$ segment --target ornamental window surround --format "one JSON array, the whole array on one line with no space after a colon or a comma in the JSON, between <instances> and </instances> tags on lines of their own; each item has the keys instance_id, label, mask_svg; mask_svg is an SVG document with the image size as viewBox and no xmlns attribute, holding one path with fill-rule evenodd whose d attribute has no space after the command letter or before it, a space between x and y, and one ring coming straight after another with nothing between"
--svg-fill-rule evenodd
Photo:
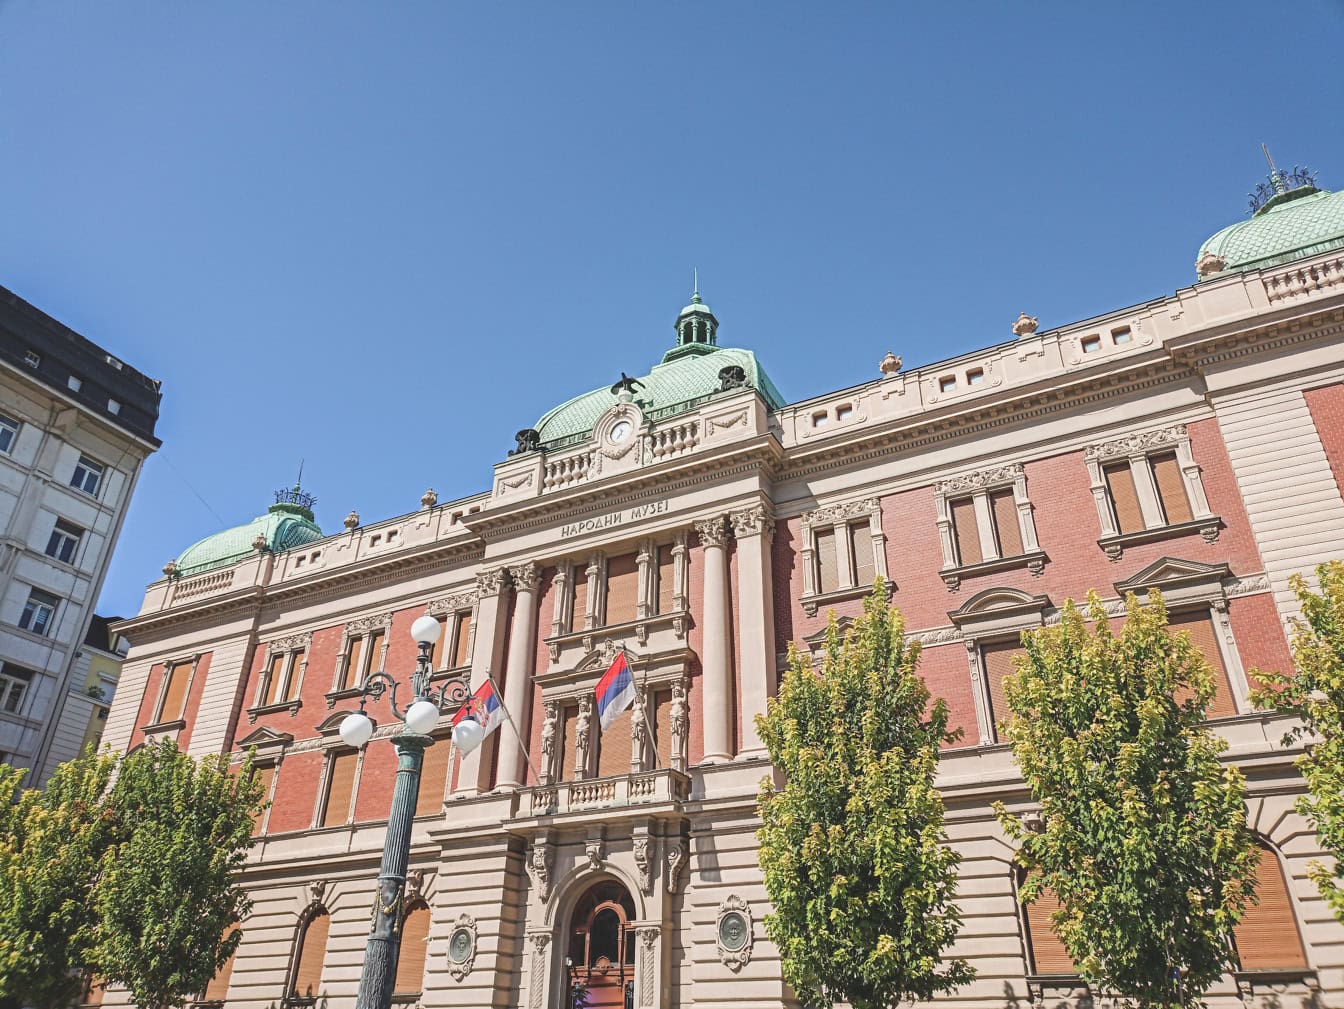
<instances>
[{"instance_id":1,"label":"ornamental window surround","mask_svg":"<svg viewBox=\"0 0 1344 1009\"><path fill-rule=\"evenodd\" d=\"M1025 468L1020 462L973 472L933 484L943 565L940 575L950 590L957 591L963 577L1024 566L1034 575L1043 574L1046 557L1038 544L1031 502L1027 493Z\"/></svg>"},{"instance_id":2,"label":"ornamental window surround","mask_svg":"<svg viewBox=\"0 0 1344 1009\"><path fill-rule=\"evenodd\" d=\"M687 532L677 531L672 541L642 540L634 550L616 554L596 550L586 561L566 560L558 563L554 581L556 590L551 635L552 639L577 634L586 634L605 627L634 624L641 645L647 640L648 629L643 623L655 616L673 615L678 635L684 635L684 619L676 620L674 615L685 614L688 597L688 557Z\"/></svg>"},{"instance_id":3,"label":"ornamental window surround","mask_svg":"<svg viewBox=\"0 0 1344 1009\"><path fill-rule=\"evenodd\" d=\"M1197 530L1208 543L1216 542L1222 521L1209 508L1198 465L1194 460L1186 426L1182 424L1087 446L1084 454L1101 530L1099 544L1111 560L1120 560L1125 546Z\"/></svg>"},{"instance_id":4,"label":"ornamental window surround","mask_svg":"<svg viewBox=\"0 0 1344 1009\"><path fill-rule=\"evenodd\" d=\"M30 588L30 594L21 612L17 627L43 637L48 636L55 624L55 616L61 602L59 597L36 588Z\"/></svg>"},{"instance_id":5,"label":"ornamental window surround","mask_svg":"<svg viewBox=\"0 0 1344 1009\"><path fill-rule=\"evenodd\" d=\"M821 604L866 594L877 580L889 582L886 554L886 538L882 527L880 498L871 497L820 507L802 516L802 562L804 581L802 604L809 616L815 615Z\"/></svg>"},{"instance_id":6,"label":"ornamental window surround","mask_svg":"<svg viewBox=\"0 0 1344 1009\"><path fill-rule=\"evenodd\" d=\"M328 707L333 706L336 700L354 696L369 674L383 669L388 645L388 633L392 620L392 614L388 612L351 620L343 630L331 690L326 696Z\"/></svg>"},{"instance_id":7,"label":"ornamental window surround","mask_svg":"<svg viewBox=\"0 0 1344 1009\"><path fill-rule=\"evenodd\" d=\"M196 655L185 659L171 660L165 663L158 697L154 708L155 714L152 724L143 728L146 733L184 727L185 709L200 657Z\"/></svg>"},{"instance_id":8,"label":"ornamental window surround","mask_svg":"<svg viewBox=\"0 0 1344 1009\"><path fill-rule=\"evenodd\" d=\"M344 826L352 822L354 817L364 750L356 750L341 744L329 747L326 751L318 793L318 801L314 810L313 829ZM324 731L336 732L336 727L327 729L324 722Z\"/></svg>"},{"instance_id":9,"label":"ornamental window surround","mask_svg":"<svg viewBox=\"0 0 1344 1009\"><path fill-rule=\"evenodd\" d=\"M1042 627L1050 601L1046 595L1034 595L1011 587L994 587L977 593L958 609L948 613L948 617L960 632L967 652L977 724L979 745L992 745L998 740L998 724L1008 717L1003 681L1013 671L1015 658L1024 651L1021 645L1021 632Z\"/></svg>"},{"instance_id":10,"label":"ornamental window surround","mask_svg":"<svg viewBox=\"0 0 1344 1009\"><path fill-rule=\"evenodd\" d=\"M302 707L299 697L303 679L307 668L307 658L311 640L310 632L275 640L268 644L253 706L248 712L250 721L254 721L259 714L288 709L292 716Z\"/></svg>"}]
</instances>

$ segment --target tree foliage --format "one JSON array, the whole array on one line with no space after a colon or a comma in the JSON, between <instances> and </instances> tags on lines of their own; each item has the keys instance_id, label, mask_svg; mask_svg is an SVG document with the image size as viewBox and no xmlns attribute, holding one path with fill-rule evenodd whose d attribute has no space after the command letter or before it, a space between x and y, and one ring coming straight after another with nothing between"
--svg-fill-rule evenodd
<instances>
[{"instance_id":1,"label":"tree foliage","mask_svg":"<svg viewBox=\"0 0 1344 1009\"><path fill-rule=\"evenodd\" d=\"M1154 591L1145 606L1131 593L1122 630L1113 635L1098 596L1089 593L1087 621L1071 600L1064 606L1061 625L1023 633L1026 653L1005 683L1010 713L1005 732L1022 773L1042 811L1043 829L1032 832L998 803L995 810L1004 829L1020 845L1019 862L1027 874L1020 897L1030 904L1048 887L1061 902L1053 925L1086 980L1141 1007L1196 1007L1204 991L1236 963L1229 936L1252 894L1257 852L1246 822L1244 777L1234 767L1222 767L1219 757L1226 744L1202 725L1215 685L1209 664L1185 633L1169 635L1164 600Z\"/></svg>"},{"instance_id":2,"label":"tree foliage","mask_svg":"<svg viewBox=\"0 0 1344 1009\"><path fill-rule=\"evenodd\" d=\"M1304 619L1293 619L1292 647L1296 673L1253 671L1252 676L1264 686L1251 694L1257 706L1277 709L1297 715L1303 723L1285 736L1285 746L1310 733L1316 737L1296 763L1307 785L1307 793L1298 800L1297 809L1316 829L1322 847L1335 859L1335 865L1330 868L1313 861L1309 872L1337 919L1344 923L1344 563L1334 560L1315 569L1321 592L1314 594L1300 575L1292 578L1290 583L1302 606Z\"/></svg>"},{"instance_id":3,"label":"tree foliage","mask_svg":"<svg viewBox=\"0 0 1344 1009\"><path fill-rule=\"evenodd\" d=\"M955 898L959 857L946 843L943 802L933 783L940 745L956 737L947 732L947 706L934 701L916 670L920 645L905 642L903 619L888 603L887 587L879 582L858 620L843 637L832 619L819 672L794 648L778 697L756 722L773 764L782 771L785 784L778 789L767 779L760 792L760 861L774 912L765 917L766 931L781 952L783 973L806 1006L846 1001L856 1009L888 1009L907 999L927 1000L974 978L965 960L943 957L961 926Z\"/></svg>"},{"instance_id":4,"label":"tree foliage","mask_svg":"<svg viewBox=\"0 0 1344 1009\"><path fill-rule=\"evenodd\" d=\"M250 842L253 814L261 808L261 787L248 759L237 776L228 772L227 758L208 757L198 761L179 751L171 739L122 757L89 753L59 767L44 790L25 790L0 815L0 997L42 1009L74 1004L89 976L125 986L138 1006L159 1009L182 1005L202 990L237 945L239 935L225 932L247 912L250 903L235 880ZM0 765L0 793L12 794L24 772Z\"/></svg>"}]
</instances>

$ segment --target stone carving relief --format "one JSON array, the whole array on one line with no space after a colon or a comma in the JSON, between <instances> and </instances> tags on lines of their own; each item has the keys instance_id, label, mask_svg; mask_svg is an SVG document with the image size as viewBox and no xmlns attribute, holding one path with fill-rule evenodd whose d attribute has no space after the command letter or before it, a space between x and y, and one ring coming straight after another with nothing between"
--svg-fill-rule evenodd
<instances>
[{"instance_id":1,"label":"stone carving relief","mask_svg":"<svg viewBox=\"0 0 1344 1009\"><path fill-rule=\"evenodd\" d=\"M536 587L539 577L540 569L537 564L529 562L523 565L508 568L509 575L516 590L521 591L533 591Z\"/></svg>"},{"instance_id":2,"label":"stone carving relief","mask_svg":"<svg viewBox=\"0 0 1344 1009\"><path fill-rule=\"evenodd\" d=\"M1187 429L1184 423L1167 428L1133 434L1116 440L1091 445L1086 447L1084 454L1085 460L1097 460L1120 457L1124 458L1143 455L1154 449L1174 446L1188 438Z\"/></svg>"},{"instance_id":3,"label":"stone carving relief","mask_svg":"<svg viewBox=\"0 0 1344 1009\"><path fill-rule=\"evenodd\" d=\"M802 522L805 527L835 525L855 518L880 514L880 504L878 498L866 498L820 507L803 515Z\"/></svg>"},{"instance_id":4,"label":"stone carving relief","mask_svg":"<svg viewBox=\"0 0 1344 1009\"><path fill-rule=\"evenodd\" d=\"M631 738L631 769L635 774L644 771L644 751L648 721L646 713L644 691L638 690L632 703L630 724Z\"/></svg>"},{"instance_id":5,"label":"stone carving relief","mask_svg":"<svg viewBox=\"0 0 1344 1009\"><path fill-rule=\"evenodd\" d=\"M890 377L899 373L902 367L903 362L901 357L896 355L892 352L888 351L879 364L879 370L885 376Z\"/></svg>"},{"instance_id":6,"label":"stone carving relief","mask_svg":"<svg viewBox=\"0 0 1344 1009\"><path fill-rule=\"evenodd\" d=\"M723 516L717 516L707 519L697 520L693 523L701 542L702 546L708 547L712 546L719 547L725 546L727 542L727 530Z\"/></svg>"},{"instance_id":7,"label":"stone carving relief","mask_svg":"<svg viewBox=\"0 0 1344 1009\"><path fill-rule=\"evenodd\" d=\"M745 536L756 535L774 530L768 511L762 506L755 506L750 508L740 510L730 513L730 519L735 536L740 538Z\"/></svg>"},{"instance_id":8,"label":"stone carving relief","mask_svg":"<svg viewBox=\"0 0 1344 1009\"><path fill-rule=\"evenodd\" d=\"M639 944L639 965L640 987L638 1003L641 1008L655 1006L655 948L661 936L661 930L657 927L644 926L637 929L637 936Z\"/></svg>"},{"instance_id":9,"label":"stone carving relief","mask_svg":"<svg viewBox=\"0 0 1344 1009\"><path fill-rule=\"evenodd\" d=\"M591 830L585 845L585 854L590 868L596 871L601 869L605 858L605 835L603 827L599 826Z\"/></svg>"},{"instance_id":10,"label":"stone carving relief","mask_svg":"<svg viewBox=\"0 0 1344 1009\"><path fill-rule=\"evenodd\" d=\"M586 769L588 765L588 751L591 727L593 698L591 694L585 693L579 698L579 711L575 729L575 766L574 770L575 780L583 780L586 776Z\"/></svg>"},{"instance_id":11,"label":"stone carving relief","mask_svg":"<svg viewBox=\"0 0 1344 1009\"><path fill-rule=\"evenodd\" d=\"M538 837L534 842L528 858L527 869L537 889L540 900L544 904L548 901L551 887L551 871L555 855L553 847L545 837Z\"/></svg>"},{"instance_id":12,"label":"stone carving relief","mask_svg":"<svg viewBox=\"0 0 1344 1009\"><path fill-rule=\"evenodd\" d=\"M498 596L504 587L506 573L504 568L482 570L477 573L477 590L479 597Z\"/></svg>"},{"instance_id":13,"label":"stone carving relief","mask_svg":"<svg viewBox=\"0 0 1344 1009\"><path fill-rule=\"evenodd\" d=\"M999 485L1011 485L1025 473L1022 464L1014 463L957 476L934 484L935 493L958 494Z\"/></svg>"},{"instance_id":14,"label":"stone carving relief","mask_svg":"<svg viewBox=\"0 0 1344 1009\"><path fill-rule=\"evenodd\" d=\"M689 724L689 714L686 683L682 680L676 680L672 686L672 692L670 718L671 742L670 766L676 771L685 772L686 766L686 743Z\"/></svg>"},{"instance_id":15,"label":"stone carving relief","mask_svg":"<svg viewBox=\"0 0 1344 1009\"><path fill-rule=\"evenodd\" d=\"M531 970L529 1002L531 1009L541 1009L545 995L546 950L551 938L549 932L537 932L530 936L533 943L532 963Z\"/></svg>"},{"instance_id":16,"label":"stone carving relief","mask_svg":"<svg viewBox=\"0 0 1344 1009\"><path fill-rule=\"evenodd\" d=\"M686 863L688 852L688 847L685 839L678 839L670 843L667 855L667 888L669 893L673 894L677 892L681 875Z\"/></svg>"},{"instance_id":17,"label":"stone carving relief","mask_svg":"<svg viewBox=\"0 0 1344 1009\"><path fill-rule=\"evenodd\" d=\"M721 430L727 430L740 425L746 426L748 415L746 408L738 412L727 416L707 418L705 423L707 435L712 435Z\"/></svg>"},{"instance_id":18,"label":"stone carving relief","mask_svg":"<svg viewBox=\"0 0 1344 1009\"><path fill-rule=\"evenodd\" d=\"M273 654L301 649L307 649L311 643L311 632L304 632L273 640L267 646L268 653Z\"/></svg>"},{"instance_id":19,"label":"stone carving relief","mask_svg":"<svg viewBox=\"0 0 1344 1009\"><path fill-rule=\"evenodd\" d=\"M406 878L406 891L405 900L409 902L423 898L423 894L425 878L425 870L416 868L408 870Z\"/></svg>"},{"instance_id":20,"label":"stone carving relief","mask_svg":"<svg viewBox=\"0 0 1344 1009\"><path fill-rule=\"evenodd\" d=\"M633 839L633 857L637 868L640 889L645 893L649 893L652 885L652 865L655 860L654 853L654 839L646 834L636 834Z\"/></svg>"},{"instance_id":21,"label":"stone carving relief","mask_svg":"<svg viewBox=\"0 0 1344 1009\"><path fill-rule=\"evenodd\" d=\"M1030 316L1023 311L1011 327L1014 334L1020 338L1032 335L1037 331L1039 324L1038 318Z\"/></svg>"},{"instance_id":22,"label":"stone carving relief","mask_svg":"<svg viewBox=\"0 0 1344 1009\"><path fill-rule=\"evenodd\" d=\"M735 972L750 961L753 944L753 925L749 905L736 895L730 895L720 904L717 922L716 939L720 960L731 970Z\"/></svg>"},{"instance_id":23,"label":"stone carving relief","mask_svg":"<svg viewBox=\"0 0 1344 1009\"><path fill-rule=\"evenodd\" d=\"M392 621L392 616L391 612L387 612L358 618L347 623L345 633L347 637L363 634L376 629L383 629L389 627Z\"/></svg>"},{"instance_id":24,"label":"stone carving relief","mask_svg":"<svg viewBox=\"0 0 1344 1009\"><path fill-rule=\"evenodd\" d=\"M554 764L558 731L559 705L558 701L545 701L544 706L544 719L541 737L542 765L540 772L541 784L548 785L552 783L553 776L552 771Z\"/></svg>"},{"instance_id":25,"label":"stone carving relief","mask_svg":"<svg viewBox=\"0 0 1344 1009\"><path fill-rule=\"evenodd\" d=\"M1208 277L1221 272L1227 267L1226 259L1210 250L1205 250L1197 260L1195 265L1198 275L1202 278Z\"/></svg>"},{"instance_id":26,"label":"stone carving relief","mask_svg":"<svg viewBox=\"0 0 1344 1009\"><path fill-rule=\"evenodd\" d=\"M439 616L462 610L472 609L478 603L478 593L473 590L464 590L429 602L426 607L426 615Z\"/></svg>"},{"instance_id":27,"label":"stone carving relief","mask_svg":"<svg viewBox=\"0 0 1344 1009\"><path fill-rule=\"evenodd\" d=\"M471 915L463 913L457 919L450 934L447 951L448 969L455 981L461 982L472 970L476 953L478 935L476 920Z\"/></svg>"},{"instance_id":28,"label":"stone carving relief","mask_svg":"<svg viewBox=\"0 0 1344 1009\"><path fill-rule=\"evenodd\" d=\"M321 904L325 897L329 884L327 880L323 879L318 879L308 882L307 887L309 900L308 905Z\"/></svg>"}]
</instances>

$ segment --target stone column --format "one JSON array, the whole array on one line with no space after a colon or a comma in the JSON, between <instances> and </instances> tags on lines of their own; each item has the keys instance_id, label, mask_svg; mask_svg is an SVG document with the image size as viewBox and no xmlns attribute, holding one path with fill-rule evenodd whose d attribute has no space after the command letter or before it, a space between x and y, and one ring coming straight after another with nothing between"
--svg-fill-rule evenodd
<instances>
[{"instance_id":1,"label":"stone column","mask_svg":"<svg viewBox=\"0 0 1344 1009\"><path fill-rule=\"evenodd\" d=\"M529 713L535 658L538 567L533 562L508 569L515 589L514 622L511 634L507 669L504 685L504 703L513 724L506 723L499 731L506 734L500 743L497 782L497 788L519 788L526 782L526 762L523 748L526 744L530 724Z\"/></svg>"},{"instance_id":2,"label":"stone column","mask_svg":"<svg viewBox=\"0 0 1344 1009\"><path fill-rule=\"evenodd\" d=\"M478 602L472 653L470 687L473 692L487 680L487 674L501 669L508 617L508 596L505 568L481 570L477 575ZM491 740L487 739L476 751L461 758L456 794L464 796L474 795L489 789Z\"/></svg>"},{"instance_id":3,"label":"stone column","mask_svg":"<svg viewBox=\"0 0 1344 1009\"><path fill-rule=\"evenodd\" d=\"M709 763L731 761L732 718L734 714L731 678L728 610L729 593L725 522L722 515L695 523L704 551L704 580L701 659L702 671L702 711L704 760Z\"/></svg>"},{"instance_id":4,"label":"stone column","mask_svg":"<svg viewBox=\"0 0 1344 1009\"><path fill-rule=\"evenodd\" d=\"M771 547L774 527L773 518L764 506L757 506L732 513L730 517L736 538L739 576L739 613L738 630L741 642L741 722L740 757L764 756L766 752L755 727L755 716L766 712L767 699L775 693L776 650L774 628Z\"/></svg>"}]
</instances>

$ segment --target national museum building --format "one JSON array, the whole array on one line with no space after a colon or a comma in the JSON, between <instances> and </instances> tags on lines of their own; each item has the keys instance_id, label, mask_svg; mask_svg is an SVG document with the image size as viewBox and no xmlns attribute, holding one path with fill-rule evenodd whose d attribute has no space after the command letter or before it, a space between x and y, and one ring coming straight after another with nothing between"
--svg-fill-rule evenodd
<instances>
[{"instance_id":1,"label":"national museum building","mask_svg":"<svg viewBox=\"0 0 1344 1009\"><path fill-rule=\"evenodd\" d=\"M1307 175L1279 173L1250 217L1214 235L1197 253L1197 280L1172 294L1044 331L1025 313L998 344L913 370L889 353L860 385L787 403L753 352L721 345L719 321L697 293L676 318L671 346L649 334L650 370L556 405L520 435L479 494L445 503L428 491L416 511L323 534L301 489L282 492L264 515L185 549L148 588L140 614L113 627L132 641L104 738L119 750L169 736L192 754L255 752L272 805L258 820L245 883L255 903L237 953L200 999L243 1009L354 1006L397 762L387 699L369 705L376 737L356 751L336 731L372 671L408 680L416 655L410 624L428 613L444 626L432 658L439 678L494 679L527 751L507 723L460 760L449 744L446 714L426 757L413 833L396 1001L410 1006L568 1009L576 983L594 1007L770 1007L794 1005L762 921L769 908L757 859L757 785L772 771L753 723L777 688L788 644L819 650L830 613L848 622L877 578L885 580L922 650L920 671L964 734L939 763L951 843L961 855L959 954L979 972L946 1006L1073 1005L1087 997L1042 908L1021 907L1013 851L990 809L997 798L1027 813L1032 802L996 729L1020 631L1057 621L1064 601L1097 589L1117 616L1126 593L1157 588L1217 674L1212 723L1248 779L1248 819L1260 841L1259 900L1236 931L1241 970L1210 992L1211 1005L1344 1005L1344 934L1306 876L1317 838L1292 807L1302 788L1282 717L1252 709L1251 670L1290 666L1285 622L1298 611L1288 578L1344 553L1344 194L1318 190ZM594 687L621 648L630 660L637 702L603 730Z\"/></svg>"}]
</instances>

